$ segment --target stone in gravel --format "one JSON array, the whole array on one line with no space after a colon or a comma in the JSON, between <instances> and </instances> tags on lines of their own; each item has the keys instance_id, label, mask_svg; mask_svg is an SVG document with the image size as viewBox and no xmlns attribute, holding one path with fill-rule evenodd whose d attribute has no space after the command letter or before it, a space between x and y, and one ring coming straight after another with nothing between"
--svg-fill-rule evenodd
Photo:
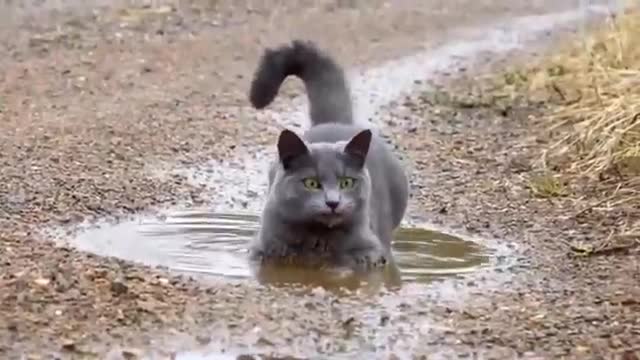
<instances>
[{"instance_id":1,"label":"stone in gravel","mask_svg":"<svg viewBox=\"0 0 640 360\"><path fill-rule=\"evenodd\" d=\"M65 351L70 351L70 352L78 350L77 349L75 341L67 339L64 339L61 344L61 348Z\"/></svg>"},{"instance_id":2,"label":"stone in gravel","mask_svg":"<svg viewBox=\"0 0 640 360\"><path fill-rule=\"evenodd\" d=\"M236 360L255 360L256 358L252 355L243 354L236 357Z\"/></svg>"},{"instance_id":3,"label":"stone in gravel","mask_svg":"<svg viewBox=\"0 0 640 360\"><path fill-rule=\"evenodd\" d=\"M133 360L141 358L142 351L135 349L124 349L126 350L122 350L121 354L124 359L129 360Z\"/></svg>"},{"instance_id":4,"label":"stone in gravel","mask_svg":"<svg viewBox=\"0 0 640 360\"><path fill-rule=\"evenodd\" d=\"M111 289L112 293L116 296L120 296L127 293L128 291L128 286L121 280L115 280L111 282Z\"/></svg>"},{"instance_id":5,"label":"stone in gravel","mask_svg":"<svg viewBox=\"0 0 640 360\"><path fill-rule=\"evenodd\" d=\"M39 286L44 287L48 286L50 283L50 279L42 278L38 278L34 280L34 283Z\"/></svg>"}]
</instances>

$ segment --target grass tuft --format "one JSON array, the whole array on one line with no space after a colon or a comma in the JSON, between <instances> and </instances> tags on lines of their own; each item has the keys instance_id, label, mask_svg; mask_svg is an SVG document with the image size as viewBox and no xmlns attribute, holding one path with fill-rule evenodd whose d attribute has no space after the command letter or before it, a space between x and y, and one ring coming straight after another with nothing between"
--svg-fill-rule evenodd
<instances>
[{"instance_id":1,"label":"grass tuft","mask_svg":"<svg viewBox=\"0 0 640 360\"><path fill-rule=\"evenodd\" d=\"M563 68L561 71L549 71L545 87L551 87L563 99L548 116L551 131L559 130L563 135L550 147L550 155L558 157L569 157L572 165L569 170L576 175L599 179L605 174L614 173L621 179L630 179L640 174L640 14L629 14L617 20L609 21L608 27L585 40L585 52L578 48L554 58L546 69Z\"/></svg>"},{"instance_id":2,"label":"grass tuft","mask_svg":"<svg viewBox=\"0 0 640 360\"><path fill-rule=\"evenodd\" d=\"M538 166L547 171L549 162L571 181L578 178L597 183L600 189L608 192L613 191L628 198L624 202L640 203L640 12L627 12L616 18L610 17L604 26L592 33L588 38L569 45L526 70L520 69L504 73L501 80L507 93L526 94L528 102L545 106L547 110L544 119L550 144L540 160ZM538 196L559 196L563 188L548 176L531 180L531 189Z\"/></svg>"},{"instance_id":3,"label":"grass tuft","mask_svg":"<svg viewBox=\"0 0 640 360\"><path fill-rule=\"evenodd\" d=\"M549 198L566 196L570 193L565 185L558 177L553 175L549 173L545 173L545 174L533 176L528 180L528 186L531 191L533 195L542 198Z\"/></svg>"}]
</instances>

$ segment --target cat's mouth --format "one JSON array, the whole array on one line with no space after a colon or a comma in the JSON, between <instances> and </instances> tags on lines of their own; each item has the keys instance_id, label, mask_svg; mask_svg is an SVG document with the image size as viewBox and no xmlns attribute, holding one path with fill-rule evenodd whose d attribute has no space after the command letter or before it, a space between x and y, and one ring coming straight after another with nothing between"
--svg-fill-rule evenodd
<instances>
[{"instance_id":1,"label":"cat's mouth","mask_svg":"<svg viewBox=\"0 0 640 360\"><path fill-rule=\"evenodd\" d=\"M332 228L343 223L344 222L344 218L342 214L334 213L326 213L328 214L323 214L319 216L319 221L325 225L330 228Z\"/></svg>"}]
</instances>

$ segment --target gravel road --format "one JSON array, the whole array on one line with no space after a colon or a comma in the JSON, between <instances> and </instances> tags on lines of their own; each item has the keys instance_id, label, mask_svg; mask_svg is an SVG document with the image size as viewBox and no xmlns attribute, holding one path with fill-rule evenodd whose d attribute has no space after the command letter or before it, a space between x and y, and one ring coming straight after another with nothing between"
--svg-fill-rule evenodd
<instances>
[{"instance_id":1,"label":"gravel road","mask_svg":"<svg viewBox=\"0 0 640 360\"><path fill-rule=\"evenodd\" d=\"M462 28L479 27L522 15L547 13L576 6L572 1L399 0L211 1L160 2L148 10L124 1L100 2L103 6L67 1L44 1L21 9L5 8L0 35L0 115L0 355L4 358L106 358L137 358L148 352L167 359L176 351L204 345L229 354L245 346L277 354L305 357L317 354L351 357L363 350L376 352L376 358L411 358L439 354L446 358L477 356L485 358L630 358L640 342L640 267L636 253L583 260L569 258L561 240L593 241L622 223L622 214L588 215L586 219L568 216L576 203L532 199L521 172L544 145L530 140L538 125L530 119L540 110L525 107L505 114L501 109L465 107L435 99L427 87L386 108L378 121L413 161L413 205L428 220L484 237L510 240L521 244L522 266L506 286L498 288L459 282L473 295L467 306L453 306L428 296L390 305L364 295L342 300L322 291L305 293L247 285L207 283L111 258L102 258L55 245L38 230L54 225L71 225L86 219L121 216L173 204L209 205L211 200L205 186L197 186L178 174L160 178L149 175L149 164L170 162L192 167L209 160L234 157L251 146L272 146L278 127L257 121L245 98L251 73L264 47L288 41L293 37L313 39L350 67L369 67L455 40ZM454 91L473 79L471 70L457 68L438 76L444 90ZM289 86L275 106L285 107L300 86ZM505 60L486 55L477 57L482 64L501 67Z\"/></svg>"}]
</instances>

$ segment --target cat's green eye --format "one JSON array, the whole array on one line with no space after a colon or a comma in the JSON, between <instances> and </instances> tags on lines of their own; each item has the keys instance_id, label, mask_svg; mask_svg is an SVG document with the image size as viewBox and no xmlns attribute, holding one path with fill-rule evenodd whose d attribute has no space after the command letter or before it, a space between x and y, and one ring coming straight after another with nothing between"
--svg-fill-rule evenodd
<instances>
[{"instance_id":1,"label":"cat's green eye","mask_svg":"<svg viewBox=\"0 0 640 360\"><path fill-rule=\"evenodd\" d=\"M304 180L303 178L303 183L306 188L310 190L316 190L320 189L320 185L319 181L315 178L305 178Z\"/></svg>"},{"instance_id":2,"label":"cat's green eye","mask_svg":"<svg viewBox=\"0 0 640 360\"><path fill-rule=\"evenodd\" d=\"M348 189L352 188L355 184L356 179L349 177L341 177L339 181L339 185L340 189Z\"/></svg>"}]
</instances>

